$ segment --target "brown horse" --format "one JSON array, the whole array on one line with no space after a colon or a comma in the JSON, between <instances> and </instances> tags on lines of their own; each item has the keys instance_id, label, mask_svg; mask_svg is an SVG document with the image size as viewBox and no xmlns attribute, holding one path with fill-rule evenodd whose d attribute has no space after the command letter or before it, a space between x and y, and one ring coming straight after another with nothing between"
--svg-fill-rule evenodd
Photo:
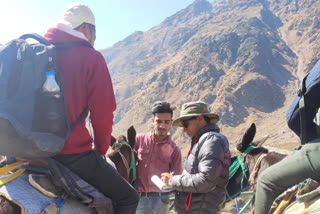
<instances>
[{"instance_id":1,"label":"brown horse","mask_svg":"<svg viewBox=\"0 0 320 214\"><path fill-rule=\"evenodd\" d=\"M256 132L256 127L253 122L252 125L248 128L243 136L242 140L237 144L236 149L241 153L240 156L232 157L231 162L234 166L234 175L230 178L228 184L227 189L229 196L229 200L239 195L241 190L256 182L257 178L262 171L272 165L282 160L286 155L275 152L270 152L262 146L266 139L263 139L259 141L253 142L254 137ZM232 167L229 168L232 169Z\"/></svg>"},{"instance_id":2,"label":"brown horse","mask_svg":"<svg viewBox=\"0 0 320 214\"><path fill-rule=\"evenodd\" d=\"M120 175L124 178L130 183L132 184L134 180L135 169L137 157L137 155L133 148L134 148L135 142L136 132L133 126L131 126L127 131L127 139L124 135L119 136L116 140L113 136L111 142L111 149L110 147L111 152L107 155L116 166L117 169Z\"/></svg>"},{"instance_id":3,"label":"brown horse","mask_svg":"<svg viewBox=\"0 0 320 214\"><path fill-rule=\"evenodd\" d=\"M133 174L133 169L130 169L131 161L136 159L132 159L132 155L135 155L132 148L134 147L135 142L135 138L136 132L132 125L127 132L127 137L121 136L116 139L112 137L111 142L111 153L108 154L108 156L112 161L115 165L120 175L124 177L128 181L132 182ZM19 214L22 212L20 207L16 204L12 202L4 196L0 195L0 214ZM88 210L84 210L85 213L89 213ZM83 206L79 201L79 205ZM81 211L77 213L81 214ZM124 142L130 143L128 144ZM100 212L98 209L98 213ZM94 214L94 210L93 211Z\"/></svg>"}]
</instances>

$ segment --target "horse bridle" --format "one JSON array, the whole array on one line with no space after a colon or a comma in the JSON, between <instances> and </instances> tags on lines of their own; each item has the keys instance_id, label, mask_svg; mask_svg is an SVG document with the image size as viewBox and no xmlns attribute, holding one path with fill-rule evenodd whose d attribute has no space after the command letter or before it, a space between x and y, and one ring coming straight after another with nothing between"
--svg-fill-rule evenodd
<instances>
[{"instance_id":1,"label":"horse bridle","mask_svg":"<svg viewBox=\"0 0 320 214\"><path fill-rule=\"evenodd\" d=\"M253 150L257 148L257 147L250 145L244 152L240 154L237 159L238 163L238 166L234 166L237 167L236 170L240 167L242 168L243 176L241 183L243 182L243 178L245 178L248 180L249 184L254 184L262 161L266 155L265 153L261 155L260 155L253 168L252 173L250 173L249 180L246 176L246 171L248 170L245 165L245 157ZM233 170L235 170L234 168Z\"/></svg>"},{"instance_id":2,"label":"horse bridle","mask_svg":"<svg viewBox=\"0 0 320 214\"><path fill-rule=\"evenodd\" d=\"M127 171L128 175L129 177L130 175L130 169L134 170L133 171L133 182L135 179L135 172L136 174L135 170L137 169L133 168L136 166L132 167L132 163L131 162L134 162L135 163L134 151L131 146L127 141L123 141L125 142L120 142L118 143L123 143L129 146L131 153L132 157L131 155L131 159L130 166L129 164L125 157L120 150L121 149L118 149L114 152L118 152ZM130 180L129 182L131 182Z\"/></svg>"},{"instance_id":3,"label":"horse bridle","mask_svg":"<svg viewBox=\"0 0 320 214\"><path fill-rule=\"evenodd\" d=\"M240 167L242 171L241 186L241 190L243 187L244 178L245 179L249 180L248 179L246 175L247 169L245 165L245 158L250 152L256 148L255 146L250 145L245 151L240 153L240 155L238 155L236 159L231 165L229 168L229 180L233 177ZM233 197L229 195L228 191L226 192L228 200L231 200L232 198Z\"/></svg>"}]
</instances>

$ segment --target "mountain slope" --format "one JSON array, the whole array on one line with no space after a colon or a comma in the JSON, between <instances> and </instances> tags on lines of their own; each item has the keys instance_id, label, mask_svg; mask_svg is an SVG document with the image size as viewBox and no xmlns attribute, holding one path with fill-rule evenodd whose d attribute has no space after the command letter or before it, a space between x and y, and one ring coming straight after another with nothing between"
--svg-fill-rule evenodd
<instances>
[{"instance_id":1,"label":"mountain slope","mask_svg":"<svg viewBox=\"0 0 320 214\"><path fill-rule=\"evenodd\" d=\"M171 16L158 25L145 32L138 31L107 49L102 50L111 72L118 106L115 117L114 133L123 133L129 125L133 124L139 132L150 130L151 106L154 101L161 100L166 100L179 107L185 102L193 100L202 100L210 104L211 108L221 116L220 126L223 132L232 142L236 141L240 133L252 122L257 123L258 135L270 134L269 144L288 144L298 141L297 137L287 128L285 120L285 113L296 91L297 79L302 77L313 65L319 58L319 28L320 24L318 19L320 4L317 0L296 1L290 0L283 1L275 0L216 0L211 4L205 0L196 0L193 4ZM171 132L175 141L181 143L187 138L182 134L182 130L174 128ZM180 145L185 149L188 144ZM177 110L175 117L179 115Z\"/></svg>"}]
</instances>

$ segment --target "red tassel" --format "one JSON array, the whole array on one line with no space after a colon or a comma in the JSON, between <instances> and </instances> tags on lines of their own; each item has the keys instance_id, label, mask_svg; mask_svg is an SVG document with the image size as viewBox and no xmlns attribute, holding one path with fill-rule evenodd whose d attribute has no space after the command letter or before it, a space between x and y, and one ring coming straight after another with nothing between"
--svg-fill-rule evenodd
<instances>
[{"instance_id":1,"label":"red tassel","mask_svg":"<svg viewBox=\"0 0 320 214\"><path fill-rule=\"evenodd\" d=\"M188 193L188 194L185 201L185 206L187 211L189 211L189 210L191 203L192 196L192 192ZM190 155L192 148L191 146L188 152L186 160L187 159L188 159L189 154ZM195 136L195 145L197 142L197 136Z\"/></svg>"},{"instance_id":2,"label":"red tassel","mask_svg":"<svg viewBox=\"0 0 320 214\"><path fill-rule=\"evenodd\" d=\"M189 210L191 203L192 196L192 192L188 193L188 194L186 198L185 203L186 210L189 211Z\"/></svg>"}]
</instances>

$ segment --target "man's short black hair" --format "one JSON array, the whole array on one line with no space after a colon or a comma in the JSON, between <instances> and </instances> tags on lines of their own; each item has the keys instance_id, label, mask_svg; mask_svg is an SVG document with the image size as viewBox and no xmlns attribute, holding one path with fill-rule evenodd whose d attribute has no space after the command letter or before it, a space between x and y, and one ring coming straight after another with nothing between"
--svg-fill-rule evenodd
<instances>
[{"instance_id":1,"label":"man's short black hair","mask_svg":"<svg viewBox=\"0 0 320 214\"><path fill-rule=\"evenodd\" d=\"M162 101L158 101L153 104L152 111L153 115L155 115L157 113L170 113L172 116L173 114L174 107L173 109L168 102Z\"/></svg>"}]
</instances>

